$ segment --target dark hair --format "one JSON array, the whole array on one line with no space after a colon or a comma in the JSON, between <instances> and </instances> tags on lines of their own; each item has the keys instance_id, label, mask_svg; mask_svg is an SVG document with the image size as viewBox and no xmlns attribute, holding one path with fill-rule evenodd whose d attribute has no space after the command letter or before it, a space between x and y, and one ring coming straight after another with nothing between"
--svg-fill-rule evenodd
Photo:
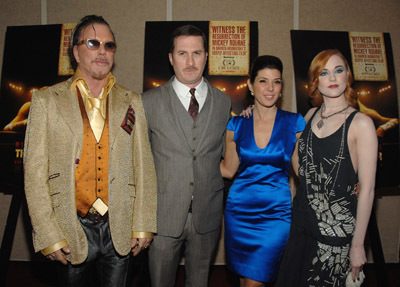
<instances>
[{"instance_id":1,"label":"dark hair","mask_svg":"<svg viewBox=\"0 0 400 287\"><path fill-rule=\"evenodd\" d=\"M270 55L264 55L257 57L253 62L251 68L250 77L250 81L253 85L255 80L257 76L259 71L264 69L266 68L279 70L282 76L283 70L283 65L281 60L277 57ZM249 106L254 104L254 98L251 94L250 90L248 88L245 98L243 102L243 107L245 108Z\"/></svg>"},{"instance_id":2,"label":"dark hair","mask_svg":"<svg viewBox=\"0 0 400 287\"><path fill-rule=\"evenodd\" d=\"M309 79L308 86L308 95L310 99L313 106L320 106L323 102L323 97L318 89L319 81L319 77L322 71L325 67L329 59L334 55L336 55L343 60L348 75L348 79L346 89L344 93L346 99L349 104L354 107L357 103L357 95L351 87L353 80L353 76L349 65L347 60L344 56L339 50L335 49L328 50L324 50L317 54L312 61L309 68L308 75Z\"/></svg>"},{"instance_id":3,"label":"dark hair","mask_svg":"<svg viewBox=\"0 0 400 287\"><path fill-rule=\"evenodd\" d=\"M282 75L283 69L283 65L280 59L277 57L270 55L263 55L258 57L253 61L250 76L250 83L254 83L255 79L257 76L259 71L264 69L266 68L279 70Z\"/></svg>"},{"instance_id":4,"label":"dark hair","mask_svg":"<svg viewBox=\"0 0 400 287\"><path fill-rule=\"evenodd\" d=\"M88 15L83 17L80 21L75 27L72 33L70 44L70 57L72 65L75 69L77 64L73 53L73 47L78 45L79 40L81 36L83 30L88 26L96 24L100 24L104 25L108 27L113 37L113 38L115 42L115 36L110 26L106 20L101 16L93 15Z\"/></svg>"},{"instance_id":5,"label":"dark hair","mask_svg":"<svg viewBox=\"0 0 400 287\"><path fill-rule=\"evenodd\" d=\"M204 48L206 52L208 51L207 44L207 39L203 31L197 27L192 25L185 25L177 28L173 31L170 37L170 39L169 52L172 53L175 47L174 48L175 43L175 39L181 36L198 36L202 37L203 41Z\"/></svg>"}]
</instances>

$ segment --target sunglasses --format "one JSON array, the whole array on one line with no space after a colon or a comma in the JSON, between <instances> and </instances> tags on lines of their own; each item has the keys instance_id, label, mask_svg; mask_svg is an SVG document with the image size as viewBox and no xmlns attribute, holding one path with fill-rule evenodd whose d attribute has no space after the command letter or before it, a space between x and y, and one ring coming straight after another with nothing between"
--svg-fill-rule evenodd
<instances>
[{"instance_id":1,"label":"sunglasses","mask_svg":"<svg viewBox=\"0 0 400 287\"><path fill-rule=\"evenodd\" d=\"M99 49L101 44L103 44L106 51L114 53L115 52L117 47L115 42L109 41L111 42L102 42L96 39L87 39L83 40L80 40L77 45L86 44L87 48L91 50L97 50Z\"/></svg>"}]
</instances>

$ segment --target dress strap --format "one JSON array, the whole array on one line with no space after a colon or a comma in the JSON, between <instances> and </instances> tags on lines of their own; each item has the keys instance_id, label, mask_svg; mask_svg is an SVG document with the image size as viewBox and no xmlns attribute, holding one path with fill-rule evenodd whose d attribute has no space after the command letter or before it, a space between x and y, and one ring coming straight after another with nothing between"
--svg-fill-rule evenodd
<instances>
[{"instance_id":1,"label":"dress strap","mask_svg":"<svg viewBox=\"0 0 400 287\"><path fill-rule=\"evenodd\" d=\"M347 139L348 137L348 132L353 119L354 119L354 116L360 111L356 110L354 111L348 116L346 120L345 131L344 130L345 134L345 138ZM346 152L349 152L348 144L346 140Z\"/></svg>"},{"instance_id":2,"label":"dress strap","mask_svg":"<svg viewBox=\"0 0 400 287\"><path fill-rule=\"evenodd\" d=\"M311 123L313 119L317 113L320 109L322 107L318 107L314 112L312 116L311 117L308 122Z\"/></svg>"},{"instance_id":3,"label":"dress strap","mask_svg":"<svg viewBox=\"0 0 400 287\"><path fill-rule=\"evenodd\" d=\"M356 110L354 111L348 116L346 120L348 123L349 124L351 124L352 121L354 117L354 116L360 111Z\"/></svg>"}]
</instances>

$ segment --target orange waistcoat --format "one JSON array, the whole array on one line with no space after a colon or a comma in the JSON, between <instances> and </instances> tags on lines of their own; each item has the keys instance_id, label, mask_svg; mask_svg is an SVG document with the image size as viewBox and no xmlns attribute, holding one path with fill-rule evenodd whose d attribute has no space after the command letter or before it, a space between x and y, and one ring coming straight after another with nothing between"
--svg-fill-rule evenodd
<instances>
[{"instance_id":1,"label":"orange waistcoat","mask_svg":"<svg viewBox=\"0 0 400 287\"><path fill-rule=\"evenodd\" d=\"M83 217L85 216L97 198L102 199L104 203L108 205L108 173L109 151L109 138L108 111L106 114L106 119L103 132L98 144L92 130L90 124L80 93L78 92L79 103L83 121L83 144L82 153L77 167L75 170L75 190L76 206L78 214Z\"/></svg>"}]
</instances>

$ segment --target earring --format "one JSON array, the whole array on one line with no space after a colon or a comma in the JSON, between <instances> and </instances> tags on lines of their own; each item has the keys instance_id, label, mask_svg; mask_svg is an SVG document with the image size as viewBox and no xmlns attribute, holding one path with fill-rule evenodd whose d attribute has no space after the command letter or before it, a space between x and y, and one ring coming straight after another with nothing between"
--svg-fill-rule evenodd
<instances>
[{"instance_id":1,"label":"earring","mask_svg":"<svg viewBox=\"0 0 400 287\"><path fill-rule=\"evenodd\" d=\"M279 95L280 99L282 97L282 93L280 93Z\"/></svg>"},{"instance_id":2,"label":"earring","mask_svg":"<svg viewBox=\"0 0 400 287\"><path fill-rule=\"evenodd\" d=\"M250 91L250 93L253 97L254 96L254 92L252 91Z\"/></svg>"}]
</instances>

